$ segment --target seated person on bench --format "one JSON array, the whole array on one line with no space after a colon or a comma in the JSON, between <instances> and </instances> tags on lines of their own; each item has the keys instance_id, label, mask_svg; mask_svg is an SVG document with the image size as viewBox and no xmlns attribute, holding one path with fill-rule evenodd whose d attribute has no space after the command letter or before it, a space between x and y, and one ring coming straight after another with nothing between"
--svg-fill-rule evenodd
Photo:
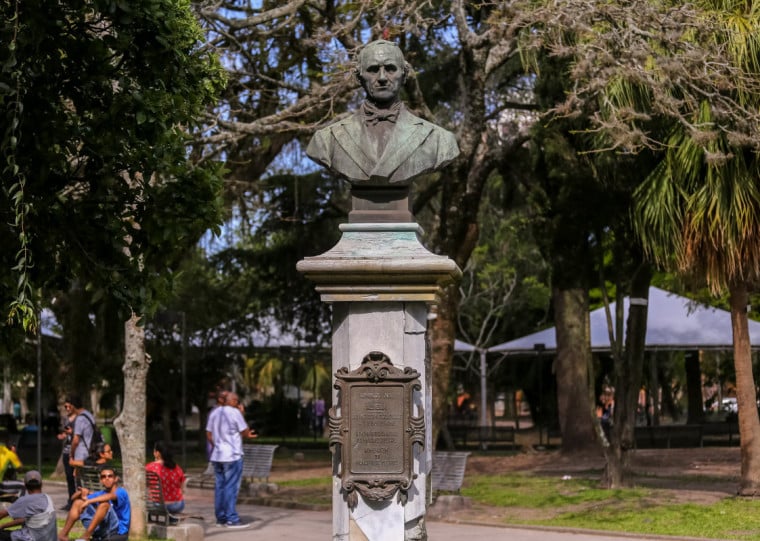
<instances>
[{"instance_id":1,"label":"seated person on bench","mask_svg":"<svg viewBox=\"0 0 760 541\"><path fill-rule=\"evenodd\" d=\"M80 539L96 541L113 539L117 537L126 538L129 532L131 509L128 495L125 489L118 485L118 477L112 466L103 465L100 472L100 481L103 486L103 490L92 493L86 488L79 488L72 497L72 504L63 528L57 537L61 541L67 541L69 532L79 518L86 529Z\"/></svg>"},{"instance_id":2,"label":"seated person on bench","mask_svg":"<svg viewBox=\"0 0 760 541\"><path fill-rule=\"evenodd\" d=\"M184 510L185 504L183 493L183 489L186 481L186 477L183 470L174 460L173 455L169 447L161 441L155 443L153 452L154 460L146 465L146 471L155 472L160 478L163 495L166 508L171 514L176 514L180 513Z\"/></svg>"},{"instance_id":3,"label":"seated person on bench","mask_svg":"<svg viewBox=\"0 0 760 541\"><path fill-rule=\"evenodd\" d=\"M24 492L24 486L21 480L17 480L17 474L22 466L22 464L16 452L15 446L3 441L0 445L0 500L5 501L13 501Z\"/></svg>"},{"instance_id":4,"label":"seated person on bench","mask_svg":"<svg viewBox=\"0 0 760 541\"><path fill-rule=\"evenodd\" d=\"M92 467L98 467L111 462L113 458L113 451L109 443L103 442L96 444L93 454L98 458L95 460L88 458L84 460L80 460L70 459L69 463L73 468Z\"/></svg>"}]
</instances>

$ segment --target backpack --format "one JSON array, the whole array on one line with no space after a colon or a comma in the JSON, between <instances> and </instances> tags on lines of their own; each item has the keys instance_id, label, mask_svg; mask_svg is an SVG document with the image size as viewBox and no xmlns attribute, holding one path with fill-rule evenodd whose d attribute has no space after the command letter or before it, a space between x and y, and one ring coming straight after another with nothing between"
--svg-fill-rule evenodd
<instances>
[{"instance_id":1,"label":"backpack","mask_svg":"<svg viewBox=\"0 0 760 541\"><path fill-rule=\"evenodd\" d=\"M99 427L95 423L93 419L90 415L82 414L90 423L92 427L92 435L89 446L84 442L88 452L88 456L85 462L90 462L94 463L100 458L99 453L99 449L101 449L104 442L105 441L102 433Z\"/></svg>"}]
</instances>

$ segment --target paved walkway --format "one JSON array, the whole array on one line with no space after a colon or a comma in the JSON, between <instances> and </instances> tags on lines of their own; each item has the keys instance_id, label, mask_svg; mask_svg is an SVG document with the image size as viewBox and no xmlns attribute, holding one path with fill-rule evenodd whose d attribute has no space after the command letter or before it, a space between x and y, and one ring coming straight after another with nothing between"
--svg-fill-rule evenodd
<instances>
[{"instance_id":1,"label":"paved walkway","mask_svg":"<svg viewBox=\"0 0 760 541\"><path fill-rule=\"evenodd\" d=\"M186 513L200 518L187 519L203 525L206 539L213 541L250 541L254 539L261 541L287 540L291 541L310 540L330 540L332 536L332 514L327 511L308 511L244 504L237 505L242 521L251 522L251 526L246 529L234 530L216 527L213 509L213 490L192 488L186 492ZM660 537L609 534L538 528L493 527L469 524L454 524L432 520L428 525L428 533L430 541L460 541L471 539L486 541L609 541L627 539L646 539L688 540L692 538ZM50 494L58 509L66 502L66 489L64 483L45 481L43 491ZM59 518L65 518L65 512L58 510Z\"/></svg>"}]
</instances>

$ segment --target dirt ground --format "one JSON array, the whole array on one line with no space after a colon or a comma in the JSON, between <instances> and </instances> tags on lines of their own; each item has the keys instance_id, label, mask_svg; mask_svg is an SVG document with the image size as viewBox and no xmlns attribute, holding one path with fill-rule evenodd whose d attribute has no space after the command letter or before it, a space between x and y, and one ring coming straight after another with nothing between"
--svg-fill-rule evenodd
<instances>
[{"instance_id":1,"label":"dirt ground","mask_svg":"<svg viewBox=\"0 0 760 541\"><path fill-rule=\"evenodd\" d=\"M716 492L722 495L735 493L740 471L740 456L738 447L707 447L701 448L655 449L642 449L633 451L631 464L634 477L634 484L642 486ZM472 456L468 458L467 475L512 472L530 472L543 475L572 475L592 478L601 476L604 461L602 456L564 456L558 451L539 451L532 450L509 456Z\"/></svg>"},{"instance_id":2,"label":"dirt ground","mask_svg":"<svg viewBox=\"0 0 760 541\"><path fill-rule=\"evenodd\" d=\"M646 449L633 451L632 464L635 485L657 489L652 497L655 501L709 504L736 493L740 470L740 456L738 447L706 447L683 449ZM583 477L593 479L601 477L603 462L602 456L566 457L556 450L537 450L527 446L527 450L507 455L473 453L468 459L465 482L468 476L519 472L532 473L538 475ZM274 465L270 479L274 484L287 480L330 476L329 456L323 460L288 460ZM495 508L474 504L463 509L446 509L446 520L502 524L517 512L524 518L533 511ZM271 498L282 501L299 502L329 501L329 487L281 487Z\"/></svg>"}]
</instances>

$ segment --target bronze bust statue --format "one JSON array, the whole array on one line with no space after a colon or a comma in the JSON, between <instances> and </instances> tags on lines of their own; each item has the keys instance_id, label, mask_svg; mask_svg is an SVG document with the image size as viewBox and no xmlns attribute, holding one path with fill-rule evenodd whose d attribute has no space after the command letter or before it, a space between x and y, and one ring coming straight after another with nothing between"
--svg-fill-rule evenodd
<instances>
[{"instance_id":1,"label":"bronze bust statue","mask_svg":"<svg viewBox=\"0 0 760 541\"><path fill-rule=\"evenodd\" d=\"M455 135L410 113L399 99L399 92L406 79L409 68L399 47L390 41L378 40L370 43L359 53L356 74L367 95L366 100L355 113L316 132L306 150L308 156L338 176L349 181L352 187L353 208L348 221L382 221L413 221L408 208L408 187L415 178L444 167L458 156L459 151Z\"/></svg>"}]
</instances>

